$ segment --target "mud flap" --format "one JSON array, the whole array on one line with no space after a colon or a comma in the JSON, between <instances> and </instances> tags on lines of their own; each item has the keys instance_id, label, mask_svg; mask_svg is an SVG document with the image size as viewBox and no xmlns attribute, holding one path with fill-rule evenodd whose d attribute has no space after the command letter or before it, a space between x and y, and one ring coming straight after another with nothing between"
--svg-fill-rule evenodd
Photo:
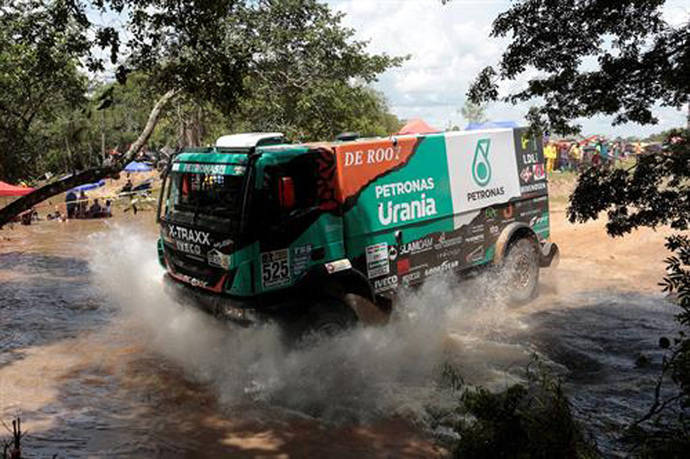
<instances>
[{"instance_id":1,"label":"mud flap","mask_svg":"<svg viewBox=\"0 0 690 459\"><path fill-rule=\"evenodd\" d=\"M555 268L558 266L560 259L560 251L556 243L551 242L547 242L541 246L540 267L546 267Z\"/></svg>"},{"instance_id":2,"label":"mud flap","mask_svg":"<svg viewBox=\"0 0 690 459\"><path fill-rule=\"evenodd\" d=\"M344 301L348 307L354 311L360 323L364 325L385 325L388 321L390 315L384 311L368 299L356 294L349 293L344 296Z\"/></svg>"}]
</instances>

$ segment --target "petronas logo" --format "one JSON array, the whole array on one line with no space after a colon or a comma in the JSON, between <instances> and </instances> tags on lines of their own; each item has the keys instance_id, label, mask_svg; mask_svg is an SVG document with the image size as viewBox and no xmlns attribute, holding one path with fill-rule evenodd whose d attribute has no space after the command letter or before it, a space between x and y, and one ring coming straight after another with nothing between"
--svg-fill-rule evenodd
<instances>
[{"instance_id":1,"label":"petronas logo","mask_svg":"<svg viewBox=\"0 0 690 459\"><path fill-rule=\"evenodd\" d=\"M485 186L490 182L492 173L491 166L489 159L490 138L486 138L478 140L475 151L472 167L472 175L475 182L478 186L483 187Z\"/></svg>"}]
</instances>

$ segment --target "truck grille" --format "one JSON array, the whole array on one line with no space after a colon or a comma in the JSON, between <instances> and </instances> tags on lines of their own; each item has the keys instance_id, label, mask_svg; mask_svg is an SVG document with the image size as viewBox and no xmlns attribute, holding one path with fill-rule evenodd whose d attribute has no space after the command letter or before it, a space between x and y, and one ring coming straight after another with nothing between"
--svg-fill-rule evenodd
<instances>
[{"instance_id":1,"label":"truck grille","mask_svg":"<svg viewBox=\"0 0 690 459\"><path fill-rule=\"evenodd\" d=\"M175 273L183 274L202 281L207 282L209 286L216 285L227 271L217 267L213 267L192 258L174 249L170 245L166 244L165 251L168 261Z\"/></svg>"}]
</instances>

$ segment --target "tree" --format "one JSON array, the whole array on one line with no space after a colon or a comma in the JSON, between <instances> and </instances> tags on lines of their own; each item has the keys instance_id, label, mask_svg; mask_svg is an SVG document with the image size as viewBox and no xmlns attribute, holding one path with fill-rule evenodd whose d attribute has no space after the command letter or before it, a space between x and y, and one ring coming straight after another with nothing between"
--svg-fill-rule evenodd
<instances>
[{"instance_id":1,"label":"tree","mask_svg":"<svg viewBox=\"0 0 690 459\"><path fill-rule=\"evenodd\" d=\"M580 128L571 120L601 114L614 116L614 124L629 122L654 125L657 121L654 111L657 104L681 109L688 102L690 94L690 22L674 27L664 21L662 15L663 0L623 0L616 2L601 0L522 0L494 20L492 36L511 36L511 41L501 58L497 69L490 67L483 69L467 94L475 102L499 99L498 82L515 80L528 69L538 70L538 76L531 78L523 89L503 97L503 101L516 102L539 99L540 104L532 108L528 116L534 127L548 126L555 132L577 132ZM676 231L688 231L690 204L690 130L669 133L662 152L644 154L631 169L590 168L580 173L577 186L570 198L569 220L580 222L597 219L603 211L608 215L607 232L613 236L620 236L642 226L670 225ZM663 348L673 348L671 355L664 358L664 367L650 412L640 423L654 420L650 435L642 435L648 454L682 456L690 444L690 342L686 328L690 325L690 243L684 234L668 238L667 247L675 253L667 259L668 274L663 283L665 290L679 293L679 312L677 319L686 332L671 343L668 339L659 340ZM669 374L678 391L666 399L659 387ZM665 417L665 410L673 406L673 416Z\"/></svg>"},{"instance_id":2,"label":"tree","mask_svg":"<svg viewBox=\"0 0 690 459\"><path fill-rule=\"evenodd\" d=\"M357 78L370 83L380 73L400 60L384 55L370 55L364 50L365 43L352 40L353 32L340 24L341 16L332 13L328 7L313 0L212 1L112 0L93 0L89 2L65 2L57 0L45 3L37 0L5 7L6 15L23 19L28 34L37 34L33 29L42 25L25 19L29 12L37 11L45 16L44 22L59 25L46 29L50 40L64 42L70 59L83 61L91 72L103 72L107 65L99 50L108 50L110 65L114 66L118 83L125 84L128 74L140 74L151 88L156 102L147 119L145 128L118 162L93 168L74 175L60 183L52 183L16 201L0 211L0 227L11 217L45 199L86 181L94 180L115 174L132 159L148 140L166 104L180 95L200 107L214 109L227 116L235 112L248 86L263 94L263 107L255 112L265 119L273 119L272 126L287 126L296 119L303 126L309 118L317 118L322 123L340 120L339 111L325 112L326 105L350 99L344 94L351 89L362 92L361 86L350 83ZM121 30L93 23L86 12L89 8L124 15L127 25ZM200 141L203 133L196 128L194 142ZM59 35L62 26L71 32L63 36ZM24 84L20 78L13 84ZM201 126L198 116L195 125Z\"/></svg>"},{"instance_id":3,"label":"tree","mask_svg":"<svg viewBox=\"0 0 690 459\"><path fill-rule=\"evenodd\" d=\"M20 2L11 10L3 10L0 16L0 153L0 176L11 181L38 173L40 165L39 159L46 146L42 127L57 120L66 105L72 110L84 108L86 101L86 78L78 72L74 49L69 43L74 28L60 26L59 22L54 21L51 10L33 8L29 2Z\"/></svg>"},{"instance_id":4,"label":"tree","mask_svg":"<svg viewBox=\"0 0 690 459\"><path fill-rule=\"evenodd\" d=\"M474 103L470 100L466 100L465 103L461 109L460 112L464 119L469 123L482 123L487 120L486 115L486 106L481 104Z\"/></svg>"},{"instance_id":5,"label":"tree","mask_svg":"<svg viewBox=\"0 0 690 459\"><path fill-rule=\"evenodd\" d=\"M252 13L253 26L263 33L255 36L254 45L258 53L252 64L246 82L249 95L242 103L236 117L253 130L276 130L284 132L290 139L313 140L331 138L340 132L348 130L360 130L369 134L386 134L373 118L379 117L388 110L381 96L366 86L386 69L400 64L404 59L385 55L372 55L365 52L366 42L353 40L355 31L342 25L343 14L334 12L326 5L314 0L292 0L270 1L260 1Z\"/></svg>"},{"instance_id":6,"label":"tree","mask_svg":"<svg viewBox=\"0 0 690 459\"><path fill-rule=\"evenodd\" d=\"M663 21L662 12L663 0L623 0L612 2L605 0L525 0L516 3L494 21L491 35L497 37L512 36L511 41L496 68L490 66L482 70L468 92L470 99L476 103L499 100L498 82L516 79L528 69L536 70L539 75L529 79L523 89L505 96L501 100L515 103L538 98L541 102L531 114L530 120L539 125L548 124L553 132L573 133L579 131L580 126L571 122L575 119L601 114L614 116L614 124L629 122L654 125L658 120L653 109L658 104L680 109L689 102L690 90L690 23L674 27Z\"/></svg>"}]
</instances>

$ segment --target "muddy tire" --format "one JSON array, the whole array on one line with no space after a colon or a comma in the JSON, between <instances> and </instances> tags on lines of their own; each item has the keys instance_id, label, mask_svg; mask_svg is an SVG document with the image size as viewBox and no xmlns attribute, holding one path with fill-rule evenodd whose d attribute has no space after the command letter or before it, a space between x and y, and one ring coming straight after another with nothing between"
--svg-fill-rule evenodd
<instances>
[{"instance_id":1,"label":"muddy tire","mask_svg":"<svg viewBox=\"0 0 690 459\"><path fill-rule=\"evenodd\" d=\"M534 298L538 294L539 272L539 248L537 243L531 238L521 238L510 245L504 258L501 273L501 279L502 289L509 302L513 304L523 304Z\"/></svg>"},{"instance_id":2,"label":"muddy tire","mask_svg":"<svg viewBox=\"0 0 690 459\"><path fill-rule=\"evenodd\" d=\"M322 298L312 302L307 312L296 325L296 327L293 331L293 337L298 344L303 345L307 345L322 339L336 336L355 326L357 322L357 318L355 314L343 301L333 298Z\"/></svg>"}]
</instances>

